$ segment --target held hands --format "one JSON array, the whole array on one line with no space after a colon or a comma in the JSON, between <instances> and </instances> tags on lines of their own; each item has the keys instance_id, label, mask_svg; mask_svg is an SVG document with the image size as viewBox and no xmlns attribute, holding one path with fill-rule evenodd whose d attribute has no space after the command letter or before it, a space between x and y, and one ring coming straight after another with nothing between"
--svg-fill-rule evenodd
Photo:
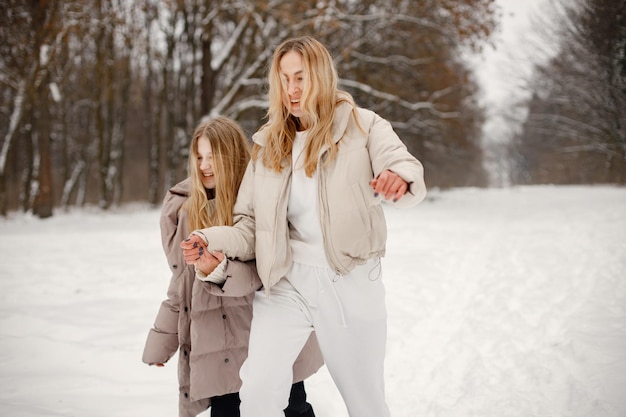
<instances>
[{"instance_id":1,"label":"held hands","mask_svg":"<svg viewBox=\"0 0 626 417\"><path fill-rule=\"evenodd\" d=\"M195 265L197 269L206 275L208 275L221 263L224 258L224 254L218 251L209 251L205 242L198 236L191 235L188 238L181 242L180 246L182 249L186 264L191 265Z\"/></svg>"},{"instance_id":2,"label":"held hands","mask_svg":"<svg viewBox=\"0 0 626 417\"><path fill-rule=\"evenodd\" d=\"M195 264L205 252L208 252L206 244L199 236L193 234L179 244L182 249L186 264L191 265Z\"/></svg>"},{"instance_id":3,"label":"held hands","mask_svg":"<svg viewBox=\"0 0 626 417\"><path fill-rule=\"evenodd\" d=\"M381 193L387 201L393 198L393 202L397 201L408 191L408 184L400 176L389 170L385 170L379 174L379 176L370 182L370 184L377 197Z\"/></svg>"}]
</instances>

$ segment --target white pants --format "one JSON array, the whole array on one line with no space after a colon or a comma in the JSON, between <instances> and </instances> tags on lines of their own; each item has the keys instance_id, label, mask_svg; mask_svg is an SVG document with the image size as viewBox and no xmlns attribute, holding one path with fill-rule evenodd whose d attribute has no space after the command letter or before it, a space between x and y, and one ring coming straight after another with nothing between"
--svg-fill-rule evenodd
<instances>
[{"instance_id":1,"label":"white pants","mask_svg":"<svg viewBox=\"0 0 626 417\"><path fill-rule=\"evenodd\" d=\"M263 289L256 293L253 306L253 317L249 347L249 355L240 372L243 383L240 391L241 403L241 417L284 417L283 410L287 407L292 378L292 366L312 330L315 331L327 367L345 403L350 417L386 417L390 415L385 399L384 384L384 362L386 338L386 321L385 290L381 279L380 260L376 259L355 268L349 275L337 276L330 269L298 264L294 264L287 277L280 280L272 289L268 298Z\"/></svg>"}]
</instances>

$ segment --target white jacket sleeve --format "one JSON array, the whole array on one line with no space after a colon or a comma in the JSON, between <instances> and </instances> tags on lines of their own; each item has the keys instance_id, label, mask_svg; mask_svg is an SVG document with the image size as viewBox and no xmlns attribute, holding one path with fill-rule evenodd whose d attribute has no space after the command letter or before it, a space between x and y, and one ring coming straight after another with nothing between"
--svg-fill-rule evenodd
<instances>
[{"instance_id":1,"label":"white jacket sleeve","mask_svg":"<svg viewBox=\"0 0 626 417\"><path fill-rule=\"evenodd\" d=\"M213 251L217 250L222 252L229 258L244 261L248 261L254 259L255 255L255 229L256 225L254 207L254 192L253 188L254 178L254 166L252 160L248 165L240 186L237 199L234 208L234 226L216 226L192 232L201 237L207 244L209 250Z\"/></svg>"},{"instance_id":2,"label":"white jacket sleeve","mask_svg":"<svg viewBox=\"0 0 626 417\"><path fill-rule=\"evenodd\" d=\"M414 157L407 149L405 144L399 138L388 121L375 114L372 124L369 127L368 149L375 177L385 170L389 170L400 176L404 180L408 183L409 187L407 192L401 199L394 203L389 203L397 207L408 207L416 205L423 200L426 194L426 188L424 180L424 170L421 162Z\"/></svg>"}]
</instances>

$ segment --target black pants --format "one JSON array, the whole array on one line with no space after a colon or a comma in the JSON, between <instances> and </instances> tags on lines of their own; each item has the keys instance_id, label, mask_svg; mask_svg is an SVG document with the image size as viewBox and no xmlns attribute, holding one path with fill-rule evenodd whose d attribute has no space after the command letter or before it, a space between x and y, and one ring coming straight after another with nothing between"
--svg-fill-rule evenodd
<instances>
[{"instance_id":1,"label":"black pants","mask_svg":"<svg viewBox=\"0 0 626 417\"><path fill-rule=\"evenodd\" d=\"M303 381L299 382L292 385L288 406L284 411L286 417L315 417L311 404L306 401L306 393ZM239 407L240 401L238 392L221 396L211 397L211 417L240 417Z\"/></svg>"}]
</instances>

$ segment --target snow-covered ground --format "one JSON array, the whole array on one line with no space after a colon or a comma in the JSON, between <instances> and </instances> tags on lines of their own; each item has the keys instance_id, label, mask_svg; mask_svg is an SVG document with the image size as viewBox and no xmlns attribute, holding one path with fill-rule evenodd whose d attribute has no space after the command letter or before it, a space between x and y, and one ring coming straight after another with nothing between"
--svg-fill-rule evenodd
<instances>
[{"instance_id":1,"label":"snow-covered ground","mask_svg":"<svg viewBox=\"0 0 626 417\"><path fill-rule=\"evenodd\" d=\"M393 417L626 417L626 189L608 186L536 187L507 189L432 191L427 200L416 208L403 210L387 209L389 228L388 253L383 262L389 309L389 334L387 364L388 400ZM0 221L0 415L15 417L87 416L92 417L171 417L177 414L176 360L161 369L140 363L144 340L167 288L169 276L159 242L158 211L134 206L107 213L88 209L58 214L44 221L18 213ZM343 417L348 416L325 368L305 383L318 417Z\"/></svg>"}]
</instances>

